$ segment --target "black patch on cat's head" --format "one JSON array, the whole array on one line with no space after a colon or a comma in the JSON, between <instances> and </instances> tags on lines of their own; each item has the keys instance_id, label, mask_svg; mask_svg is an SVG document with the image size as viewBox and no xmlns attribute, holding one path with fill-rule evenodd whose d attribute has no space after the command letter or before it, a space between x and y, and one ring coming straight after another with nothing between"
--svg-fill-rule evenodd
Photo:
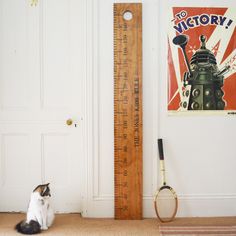
<instances>
[{"instance_id":1,"label":"black patch on cat's head","mask_svg":"<svg viewBox=\"0 0 236 236\"><path fill-rule=\"evenodd\" d=\"M47 196L51 197L49 185L49 182L48 184L40 185L39 185L32 191L35 192L39 192L39 193L42 197L46 197Z\"/></svg>"},{"instance_id":2,"label":"black patch on cat's head","mask_svg":"<svg viewBox=\"0 0 236 236\"><path fill-rule=\"evenodd\" d=\"M44 189L41 194L42 197L46 197L47 196L51 197L49 185L49 183L46 185L45 185Z\"/></svg>"}]
</instances>

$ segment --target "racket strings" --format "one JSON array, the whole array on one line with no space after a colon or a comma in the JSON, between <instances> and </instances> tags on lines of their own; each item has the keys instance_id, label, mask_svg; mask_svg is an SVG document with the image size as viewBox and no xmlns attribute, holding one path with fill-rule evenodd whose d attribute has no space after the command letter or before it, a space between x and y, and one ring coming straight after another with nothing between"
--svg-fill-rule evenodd
<instances>
[{"instance_id":1,"label":"racket strings","mask_svg":"<svg viewBox=\"0 0 236 236\"><path fill-rule=\"evenodd\" d=\"M177 203L176 194L172 190L168 188L163 188L165 189L160 190L157 195L155 201L155 206L156 212L160 220L165 221L171 221L175 215L176 213L177 207Z\"/></svg>"}]
</instances>

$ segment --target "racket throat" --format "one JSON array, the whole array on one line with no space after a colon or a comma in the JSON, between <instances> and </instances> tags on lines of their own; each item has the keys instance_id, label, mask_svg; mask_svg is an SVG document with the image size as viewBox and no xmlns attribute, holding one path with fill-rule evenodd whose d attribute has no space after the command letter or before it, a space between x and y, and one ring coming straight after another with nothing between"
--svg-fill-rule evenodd
<instances>
[{"instance_id":1,"label":"racket throat","mask_svg":"<svg viewBox=\"0 0 236 236\"><path fill-rule=\"evenodd\" d=\"M166 180L165 169L165 165L164 160L160 160L160 176L161 174L162 185L166 185Z\"/></svg>"}]
</instances>

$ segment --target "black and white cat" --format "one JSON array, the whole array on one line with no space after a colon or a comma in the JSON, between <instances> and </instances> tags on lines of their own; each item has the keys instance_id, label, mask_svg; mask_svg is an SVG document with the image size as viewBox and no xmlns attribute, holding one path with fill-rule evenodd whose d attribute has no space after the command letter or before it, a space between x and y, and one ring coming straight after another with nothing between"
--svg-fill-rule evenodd
<instances>
[{"instance_id":1,"label":"black and white cat","mask_svg":"<svg viewBox=\"0 0 236 236\"><path fill-rule=\"evenodd\" d=\"M31 194L31 196L26 220L20 222L16 225L15 229L19 232L23 234L36 234L41 232L41 230L46 230L52 225L54 218L54 213L50 203L50 198L51 196L50 191L49 184L45 184L43 185L39 185L35 188Z\"/></svg>"}]
</instances>

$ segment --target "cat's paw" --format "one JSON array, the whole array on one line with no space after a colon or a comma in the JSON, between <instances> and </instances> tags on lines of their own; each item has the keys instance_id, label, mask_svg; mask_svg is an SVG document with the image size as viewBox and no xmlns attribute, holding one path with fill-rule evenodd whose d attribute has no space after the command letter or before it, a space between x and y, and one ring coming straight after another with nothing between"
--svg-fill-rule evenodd
<instances>
[{"instance_id":1,"label":"cat's paw","mask_svg":"<svg viewBox=\"0 0 236 236\"><path fill-rule=\"evenodd\" d=\"M47 230L49 228L47 226L43 226L42 225L41 230Z\"/></svg>"}]
</instances>

